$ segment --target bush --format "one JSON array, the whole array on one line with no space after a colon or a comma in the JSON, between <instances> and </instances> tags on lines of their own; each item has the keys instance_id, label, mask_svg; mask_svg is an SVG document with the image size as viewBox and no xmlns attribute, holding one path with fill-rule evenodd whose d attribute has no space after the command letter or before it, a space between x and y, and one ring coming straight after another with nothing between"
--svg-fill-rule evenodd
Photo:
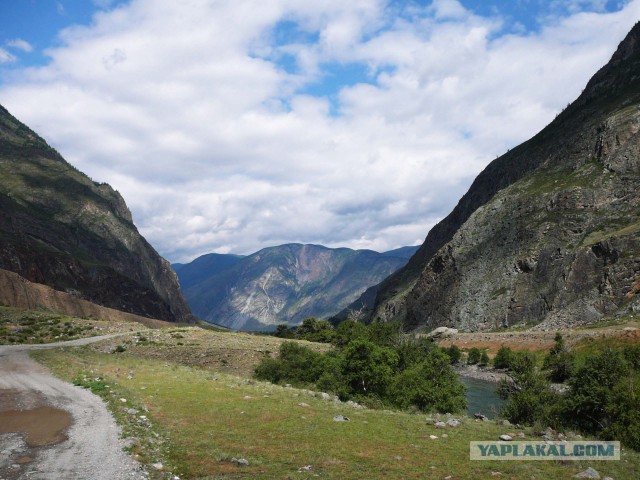
<instances>
[{"instance_id":1,"label":"bush","mask_svg":"<svg viewBox=\"0 0 640 480\"><path fill-rule=\"evenodd\" d=\"M603 432L602 437L609 440L617 440L629 447L640 451L640 374L636 373L621 380L614 388L610 400L605 410L605 414L611 419L611 423Z\"/></svg>"},{"instance_id":2,"label":"bush","mask_svg":"<svg viewBox=\"0 0 640 480\"><path fill-rule=\"evenodd\" d=\"M391 403L401 408L406 408L413 406L423 411L437 411L443 413L464 411L468 405L465 396L466 388L461 383L458 376L451 367L449 357L443 350L432 348L421 362L413 365L396 376L390 388L388 397Z\"/></svg>"},{"instance_id":3,"label":"bush","mask_svg":"<svg viewBox=\"0 0 640 480\"><path fill-rule=\"evenodd\" d=\"M261 362L256 368L254 372L255 377L261 380L265 380L275 383L279 383L288 382L299 386L303 386L315 383L327 370L327 362L324 356L320 353L311 350L294 342L283 342L280 347L280 353L279 358L275 359L268 357L263 358Z\"/></svg>"},{"instance_id":4,"label":"bush","mask_svg":"<svg viewBox=\"0 0 640 480\"><path fill-rule=\"evenodd\" d=\"M336 328L332 343L338 347L343 347L347 345L351 342L357 339L362 339L367 337L367 327L362 323L349 319L341 322Z\"/></svg>"},{"instance_id":5,"label":"bush","mask_svg":"<svg viewBox=\"0 0 640 480\"><path fill-rule=\"evenodd\" d=\"M450 347L444 349L445 353L449 356L451 366L457 363L461 360L462 355L462 351L455 345L451 345Z\"/></svg>"},{"instance_id":6,"label":"bush","mask_svg":"<svg viewBox=\"0 0 640 480\"><path fill-rule=\"evenodd\" d=\"M611 415L609 411L613 402L613 389L630 371L622 353L618 350L608 348L585 358L584 365L577 369L574 376L569 380L570 389L564 401L564 415L573 427L589 433L596 433L611 426Z\"/></svg>"},{"instance_id":7,"label":"bush","mask_svg":"<svg viewBox=\"0 0 640 480\"><path fill-rule=\"evenodd\" d=\"M482 366L485 366L489 364L490 362L490 360L488 354L486 350L483 350L481 354L480 362L478 363Z\"/></svg>"},{"instance_id":8,"label":"bush","mask_svg":"<svg viewBox=\"0 0 640 480\"><path fill-rule=\"evenodd\" d=\"M509 347L502 345L494 358L493 362L495 368L500 369L509 369L511 365L514 353Z\"/></svg>"},{"instance_id":9,"label":"bush","mask_svg":"<svg viewBox=\"0 0 640 480\"><path fill-rule=\"evenodd\" d=\"M561 383L569 379L573 375L575 355L567 347L561 334L557 333L555 337L555 343L548 354L545 358L543 366L544 370L548 371L549 378L552 382Z\"/></svg>"},{"instance_id":10,"label":"bush","mask_svg":"<svg viewBox=\"0 0 640 480\"><path fill-rule=\"evenodd\" d=\"M513 423L521 423L532 424L536 422L549 423L551 415L551 410L556 401L557 395L551 391L549 382L545 376L536 366L536 357L532 354L527 352L510 357L510 378L506 380L501 380L498 385L498 392L501 397L507 400L501 412L503 416Z\"/></svg>"},{"instance_id":11,"label":"bush","mask_svg":"<svg viewBox=\"0 0 640 480\"><path fill-rule=\"evenodd\" d=\"M399 361L398 354L392 349L377 345L367 340L354 340L344 350L344 362L342 371L351 393L372 394L384 396L386 388L390 384Z\"/></svg>"},{"instance_id":12,"label":"bush","mask_svg":"<svg viewBox=\"0 0 640 480\"><path fill-rule=\"evenodd\" d=\"M471 365L480 363L482 355L482 353L479 348L474 347L469 350L467 359L467 363Z\"/></svg>"}]
</instances>

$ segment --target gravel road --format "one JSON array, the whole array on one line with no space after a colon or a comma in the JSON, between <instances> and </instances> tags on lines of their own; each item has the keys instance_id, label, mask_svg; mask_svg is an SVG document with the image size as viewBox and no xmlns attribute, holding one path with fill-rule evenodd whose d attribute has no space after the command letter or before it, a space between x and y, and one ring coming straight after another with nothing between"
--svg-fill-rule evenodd
<instances>
[{"instance_id":1,"label":"gravel road","mask_svg":"<svg viewBox=\"0 0 640 480\"><path fill-rule=\"evenodd\" d=\"M9 346L0 346L0 412L31 410L38 412L51 410L38 407L52 407L68 412L72 418L70 427L66 430L66 440L54 445L34 446L27 443L29 437L22 433L0 433L0 480L34 479L39 480L117 480L147 478L139 463L134 461L123 451L124 443L120 438L120 430L101 399L88 391L57 379L44 368L29 357L28 351L37 349L58 347L64 345L83 345L114 336L108 335L52 344ZM31 428L47 428L47 418L39 418Z\"/></svg>"}]
</instances>

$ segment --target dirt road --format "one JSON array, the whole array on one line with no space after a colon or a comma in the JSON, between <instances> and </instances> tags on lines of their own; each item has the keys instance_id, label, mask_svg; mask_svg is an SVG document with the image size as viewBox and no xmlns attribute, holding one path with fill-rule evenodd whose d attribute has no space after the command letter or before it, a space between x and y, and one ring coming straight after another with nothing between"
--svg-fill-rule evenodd
<instances>
[{"instance_id":1,"label":"dirt road","mask_svg":"<svg viewBox=\"0 0 640 480\"><path fill-rule=\"evenodd\" d=\"M102 400L88 391L55 378L45 369L29 357L28 350L57 347L63 345L85 345L111 336L104 336L54 344L40 345L0 346L0 480L34 479L39 480L117 480L146 478L139 464L133 461L123 450L124 443L119 437L119 429Z\"/></svg>"}]
</instances>

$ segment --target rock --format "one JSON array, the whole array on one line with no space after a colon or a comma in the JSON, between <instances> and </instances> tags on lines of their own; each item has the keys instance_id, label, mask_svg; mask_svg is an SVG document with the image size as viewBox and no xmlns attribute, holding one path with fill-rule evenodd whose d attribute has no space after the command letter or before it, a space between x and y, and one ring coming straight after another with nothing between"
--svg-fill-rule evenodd
<instances>
[{"instance_id":1,"label":"rock","mask_svg":"<svg viewBox=\"0 0 640 480\"><path fill-rule=\"evenodd\" d=\"M397 461L398 461L402 460L402 457L398 455L397 455L392 458Z\"/></svg>"},{"instance_id":2,"label":"rock","mask_svg":"<svg viewBox=\"0 0 640 480\"><path fill-rule=\"evenodd\" d=\"M510 426L511 424L509 420L505 419L503 420L502 420L501 424L504 426Z\"/></svg>"},{"instance_id":3,"label":"rock","mask_svg":"<svg viewBox=\"0 0 640 480\"><path fill-rule=\"evenodd\" d=\"M448 434L444 433L441 435L441 438L448 438Z\"/></svg>"},{"instance_id":4,"label":"rock","mask_svg":"<svg viewBox=\"0 0 640 480\"><path fill-rule=\"evenodd\" d=\"M441 421L438 421L434 423L434 427L439 428L446 428L446 424L445 423Z\"/></svg>"},{"instance_id":5,"label":"rock","mask_svg":"<svg viewBox=\"0 0 640 480\"><path fill-rule=\"evenodd\" d=\"M300 402L302 403L298 403L298 406L305 408L311 407L310 406L310 405L304 402Z\"/></svg>"},{"instance_id":6,"label":"rock","mask_svg":"<svg viewBox=\"0 0 640 480\"><path fill-rule=\"evenodd\" d=\"M525 438L525 436L524 432L518 432L517 437L520 438Z\"/></svg>"},{"instance_id":7,"label":"rock","mask_svg":"<svg viewBox=\"0 0 640 480\"><path fill-rule=\"evenodd\" d=\"M248 466L249 464L248 460L244 459L246 458L242 458L236 459L234 456L231 460L232 463L235 463L239 465L240 466Z\"/></svg>"},{"instance_id":8,"label":"rock","mask_svg":"<svg viewBox=\"0 0 640 480\"><path fill-rule=\"evenodd\" d=\"M449 419L446 423L447 426L454 428L458 427L462 424L461 423L459 420L455 419L451 418L453 419Z\"/></svg>"},{"instance_id":9,"label":"rock","mask_svg":"<svg viewBox=\"0 0 640 480\"><path fill-rule=\"evenodd\" d=\"M337 415L333 417L333 421L340 422L347 422L351 420L347 417L342 415Z\"/></svg>"},{"instance_id":10,"label":"rock","mask_svg":"<svg viewBox=\"0 0 640 480\"><path fill-rule=\"evenodd\" d=\"M311 465L306 465L302 467L297 471L302 472L307 471L311 471L313 470L313 466Z\"/></svg>"},{"instance_id":11,"label":"rock","mask_svg":"<svg viewBox=\"0 0 640 480\"><path fill-rule=\"evenodd\" d=\"M152 468L158 471L162 471L164 468L163 464L159 462L152 464Z\"/></svg>"},{"instance_id":12,"label":"rock","mask_svg":"<svg viewBox=\"0 0 640 480\"><path fill-rule=\"evenodd\" d=\"M253 398L253 397L246 395L248 396L244 396L243 399L245 400L249 400Z\"/></svg>"},{"instance_id":13,"label":"rock","mask_svg":"<svg viewBox=\"0 0 640 480\"><path fill-rule=\"evenodd\" d=\"M578 478L595 479L599 479L601 478L599 472L592 468L593 467L588 467L587 469L573 476L573 478Z\"/></svg>"},{"instance_id":14,"label":"rock","mask_svg":"<svg viewBox=\"0 0 640 480\"><path fill-rule=\"evenodd\" d=\"M503 441L512 441L512 436L511 436L507 434L503 434L499 436L499 439Z\"/></svg>"},{"instance_id":15,"label":"rock","mask_svg":"<svg viewBox=\"0 0 640 480\"><path fill-rule=\"evenodd\" d=\"M319 395L320 398L324 400L331 400L331 396L328 394L324 392L320 392Z\"/></svg>"},{"instance_id":16,"label":"rock","mask_svg":"<svg viewBox=\"0 0 640 480\"><path fill-rule=\"evenodd\" d=\"M138 412L138 410L134 409L127 409L127 413L131 415L136 415Z\"/></svg>"},{"instance_id":17,"label":"rock","mask_svg":"<svg viewBox=\"0 0 640 480\"><path fill-rule=\"evenodd\" d=\"M429 435L429 438L432 439L436 439L439 438L435 435Z\"/></svg>"},{"instance_id":18,"label":"rock","mask_svg":"<svg viewBox=\"0 0 640 480\"><path fill-rule=\"evenodd\" d=\"M438 327L430 332L427 336L428 337L435 339L443 338L448 337L457 333L458 333L458 330L453 328L443 327Z\"/></svg>"},{"instance_id":19,"label":"rock","mask_svg":"<svg viewBox=\"0 0 640 480\"><path fill-rule=\"evenodd\" d=\"M489 420L488 417L482 414L478 413L476 413L475 415L474 413L474 418L483 421L487 421Z\"/></svg>"}]
</instances>

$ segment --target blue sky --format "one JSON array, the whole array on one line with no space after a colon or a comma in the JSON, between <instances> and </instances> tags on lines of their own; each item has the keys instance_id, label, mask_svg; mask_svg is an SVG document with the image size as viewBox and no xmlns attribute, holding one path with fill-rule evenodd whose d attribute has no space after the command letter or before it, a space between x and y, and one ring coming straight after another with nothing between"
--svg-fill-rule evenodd
<instances>
[{"instance_id":1,"label":"blue sky","mask_svg":"<svg viewBox=\"0 0 640 480\"><path fill-rule=\"evenodd\" d=\"M206 252L250 253L268 245L296 242L385 250L421 242L431 227L449 212L480 170L495 157L535 134L578 95L592 74L606 62L631 26L640 18L640 1L574 0L457 1L320 0L316 2L292 0L192 0L183 3L172 0L17 0L0 4L0 103L48 140L66 159L96 180L109 182L123 194L143 235L169 260L184 262Z\"/></svg>"}]
</instances>

